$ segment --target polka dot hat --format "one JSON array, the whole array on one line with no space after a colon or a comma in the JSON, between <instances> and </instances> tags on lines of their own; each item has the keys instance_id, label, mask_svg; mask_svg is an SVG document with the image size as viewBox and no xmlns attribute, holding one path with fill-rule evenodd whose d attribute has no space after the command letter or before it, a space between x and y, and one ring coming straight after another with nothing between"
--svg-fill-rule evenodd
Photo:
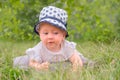
<instances>
[{"instance_id":1,"label":"polka dot hat","mask_svg":"<svg viewBox=\"0 0 120 80\"><path fill-rule=\"evenodd\" d=\"M67 20L68 16L66 11L62 9L52 6L49 6L45 7L41 10L39 18L39 22L36 26L35 24L34 31L39 35L38 31L39 27L39 23L44 22L46 22L61 29L66 31L67 33L66 37L68 37L67 26Z\"/></svg>"}]
</instances>

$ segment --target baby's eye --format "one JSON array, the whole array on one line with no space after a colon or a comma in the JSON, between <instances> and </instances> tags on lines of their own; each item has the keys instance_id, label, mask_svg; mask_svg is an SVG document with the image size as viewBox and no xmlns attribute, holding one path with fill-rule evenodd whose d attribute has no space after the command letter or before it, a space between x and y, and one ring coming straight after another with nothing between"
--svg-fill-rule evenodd
<instances>
[{"instance_id":1,"label":"baby's eye","mask_svg":"<svg viewBox=\"0 0 120 80\"><path fill-rule=\"evenodd\" d=\"M60 34L57 32L52 32L55 34Z\"/></svg>"},{"instance_id":2,"label":"baby's eye","mask_svg":"<svg viewBox=\"0 0 120 80\"><path fill-rule=\"evenodd\" d=\"M47 32L42 33L46 35L49 33Z\"/></svg>"}]
</instances>

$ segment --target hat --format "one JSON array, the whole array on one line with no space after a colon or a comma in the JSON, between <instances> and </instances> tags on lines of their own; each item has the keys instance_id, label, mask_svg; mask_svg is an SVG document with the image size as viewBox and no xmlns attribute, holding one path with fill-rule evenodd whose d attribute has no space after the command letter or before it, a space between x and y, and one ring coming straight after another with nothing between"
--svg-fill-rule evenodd
<instances>
[{"instance_id":1,"label":"hat","mask_svg":"<svg viewBox=\"0 0 120 80\"><path fill-rule=\"evenodd\" d=\"M39 22L38 21L37 25L35 25L34 30L39 36L38 30L39 28L39 23L43 22L46 22L61 29L65 31L66 31L67 35L65 36L68 37L67 26L67 20L68 16L66 11L62 9L52 6L46 6L48 7L44 7L41 11L39 17Z\"/></svg>"}]
</instances>

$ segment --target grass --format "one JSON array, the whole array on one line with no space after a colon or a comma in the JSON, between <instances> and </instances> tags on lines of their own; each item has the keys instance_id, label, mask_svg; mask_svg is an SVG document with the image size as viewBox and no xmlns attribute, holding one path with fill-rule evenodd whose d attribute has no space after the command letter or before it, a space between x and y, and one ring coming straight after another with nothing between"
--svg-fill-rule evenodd
<instances>
[{"instance_id":1,"label":"grass","mask_svg":"<svg viewBox=\"0 0 120 80\"><path fill-rule=\"evenodd\" d=\"M12 61L14 57L24 55L26 49L30 47L32 47L37 44L37 40L36 42L31 41L29 42L17 42L11 41L13 42L5 41L0 41L0 80L36 80L119 80L120 78L120 42L114 41L114 42L110 44L98 43L88 42L78 43L77 48L84 56L96 62L95 66L93 67L86 66L81 70L80 70L77 72L73 72L68 69L69 70L65 69L67 70L62 69L62 67L58 69L55 71L37 71L33 69L23 70L17 68L13 68L12 63L13 63Z\"/></svg>"}]
</instances>

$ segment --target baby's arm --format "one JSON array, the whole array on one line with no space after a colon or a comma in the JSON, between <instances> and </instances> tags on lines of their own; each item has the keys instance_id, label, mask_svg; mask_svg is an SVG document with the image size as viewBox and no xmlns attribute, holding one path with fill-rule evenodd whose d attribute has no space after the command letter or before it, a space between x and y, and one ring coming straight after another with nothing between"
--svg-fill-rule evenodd
<instances>
[{"instance_id":1,"label":"baby's arm","mask_svg":"<svg viewBox=\"0 0 120 80\"><path fill-rule=\"evenodd\" d=\"M69 58L71 59L69 59L72 64L74 72L75 71L77 70L77 69L82 67L83 65L83 63L79 55L75 53Z\"/></svg>"},{"instance_id":2,"label":"baby's arm","mask_svg":"<svg viewBox=\"0 0 120 80\"><path fill-rule=\"evenodd\" d=\"M47 70L49 67L49 63L48 62L44 62L40 64L40 63L34 60L30 60L29 62L29 66L38 70Z\"/></svg>"}]
</instances>

